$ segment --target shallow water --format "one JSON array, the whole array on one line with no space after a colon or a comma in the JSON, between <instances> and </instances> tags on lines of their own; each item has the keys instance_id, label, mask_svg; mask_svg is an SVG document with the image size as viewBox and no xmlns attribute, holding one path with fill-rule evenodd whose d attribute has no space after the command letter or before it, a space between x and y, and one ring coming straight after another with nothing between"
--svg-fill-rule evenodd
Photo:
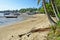
<instances>
[{"instance_id":1,"label":"shallow water","mask_svg":"<svg viewBox=\"0 0 60 40\"><path fill-rule=\"evenodd\" d=\"M19 21L22 21L24 19L22 18L0 18L0 26L5 25L12 23Z\"/></svg>"},{"instance_id":2,"label":"shallow water","mask_svg":"<svg viewBox=\"0 0 60 40\"><path fill-rule=\"evenodd\" d=\"M4 17L0 18L0 26L8 25L11 24L22 21L30 17L31 16L25 15L27 14L23 14L21 15L17 18L6 18Z\"/></svg>"}]
</instances>

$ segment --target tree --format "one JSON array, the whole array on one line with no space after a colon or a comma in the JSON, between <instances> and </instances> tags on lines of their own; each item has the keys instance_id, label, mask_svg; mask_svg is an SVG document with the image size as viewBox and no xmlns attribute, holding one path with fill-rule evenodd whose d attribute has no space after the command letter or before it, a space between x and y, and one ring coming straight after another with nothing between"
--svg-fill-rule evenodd
<instances>
[{"instance_id":1,"label":"tree","mask_svg":"<svg viewBox=\"0 0 60 40\"><path fill-rule=\"evenodd\" d=\"M42 2L44 9L45 13L46 13L51 24L51 25L55 25L56 23L51 17L48 13L46 6L46 1L45 0L41 0L44 2ZM38 0L38 5L40 2L40 0Z\"/></svg>"},{"instance_id":2,"label":"tree","mask_svg":"<svg viewBox=\"0 0 60 40\"><path fill-rule=\"evenodd\" d=\"M58 16L59 13L55 3L54 0L50 0L53 10L57 20L59 21L60 20Z\"/></svg>"},{"instance_id":3,"label":"tree","mask_svg":"<svg viewBox=\"0 0 60 40\"><path fill-rule=\"evenodd\" d=\"M56 5L58 9L59 12L60 10L60 0L55 0Z\"/></svg>"},{"instance_id":4,"label":"tree","mask_svg":"<svg viewBox=\"0 0 60 40\"><path fill-rule=\"evenodd\" d=\"M24 8L19 10L20 13L24 13L28 11L31 12L37 11L37 8Z\"/></svg>"},{"instance_id":5,"label":"tree","mask_svg":"<svg viewBox=\"0 0 60 40\"><path fill-rule=\"evenodd\" d=\"M60 19L60 0L55 0L55 3L59 13L58 15Z\"/></svg>"}]
</instances>

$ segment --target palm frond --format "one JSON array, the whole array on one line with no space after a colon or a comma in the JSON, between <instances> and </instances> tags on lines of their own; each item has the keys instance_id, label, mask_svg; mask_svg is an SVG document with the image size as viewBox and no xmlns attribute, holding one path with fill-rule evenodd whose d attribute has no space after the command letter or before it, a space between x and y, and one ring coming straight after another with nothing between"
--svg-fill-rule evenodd
<instances>
[{"instance_id":1,"label":"palm frond","mask_svg":"<svg viewBox=\"0 0 60 40\"><path fill-rule=\"evenodd\" d=\"M41 0L38 0L38 6L40 2L40 1Z\"/></svg>"}]
</instances>

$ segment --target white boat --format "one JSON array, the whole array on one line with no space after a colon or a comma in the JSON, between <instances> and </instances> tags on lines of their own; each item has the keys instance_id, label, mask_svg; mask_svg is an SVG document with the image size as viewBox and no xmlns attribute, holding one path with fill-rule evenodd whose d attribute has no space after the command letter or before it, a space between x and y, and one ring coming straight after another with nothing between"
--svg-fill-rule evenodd
<instances>
[{"instance_id":1,"label":"white boat","mask_svg":"<svg viewBox=\"0 0 60 40\"><path fill-rule=\"evenodd\" d=\"M18 16L11 13L8 15L4 15L4 17L9 18L17 18Z\"/></svg>"}]
</instances>

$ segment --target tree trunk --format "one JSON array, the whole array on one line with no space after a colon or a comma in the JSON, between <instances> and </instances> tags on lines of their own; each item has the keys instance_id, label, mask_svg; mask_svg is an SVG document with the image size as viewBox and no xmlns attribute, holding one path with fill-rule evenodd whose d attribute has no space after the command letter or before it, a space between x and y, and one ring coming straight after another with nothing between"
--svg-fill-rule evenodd
<instances>
[{"instance_id":1,"label":"tree trunk","mask_svg":"<svg viewBox=\"0 0 60 40\"><path fill-rule=\"evenodd\" d=\"M48 13L45 3L45 0L43 0L43 5L45 12L46 13L51 24L51 25L55 25L56 23L51 17Z\"/></svg>"},{"instance_id":2,"label":"tree trunk","mask_svg":"<svg viewBox=\"0 0 60 40\"><path fill-rule=\"evenodd\" d=\"M58 9L55 3L55 7L56 9L58 15L59 13Z\"/></svg>"},{"instance_id":3,"label":"tree trunk","mask_svg":"<svg viewBox=\"0 0 60 40\"><path fill-rule=\"evenodd\" d=\"M57 12L57 7L55 5L54 0L51 0L51 4L55 15L58 22L59 20L59 18L57 13L58 11Z\"/></svg>"},{"instance_id":4,"label":"tree trunk","mask_svg":"<svg viewBox=\"0 0 60 40\"><path fill-rule=\"evenodd\" d=\"M59 14L59 13L56 3L55 5L55 1L54 0L55 9L56 7L57 17ZM60 19L58 16L59 19L58 21L60 21Z\"/></svg>"}]
</instances>

